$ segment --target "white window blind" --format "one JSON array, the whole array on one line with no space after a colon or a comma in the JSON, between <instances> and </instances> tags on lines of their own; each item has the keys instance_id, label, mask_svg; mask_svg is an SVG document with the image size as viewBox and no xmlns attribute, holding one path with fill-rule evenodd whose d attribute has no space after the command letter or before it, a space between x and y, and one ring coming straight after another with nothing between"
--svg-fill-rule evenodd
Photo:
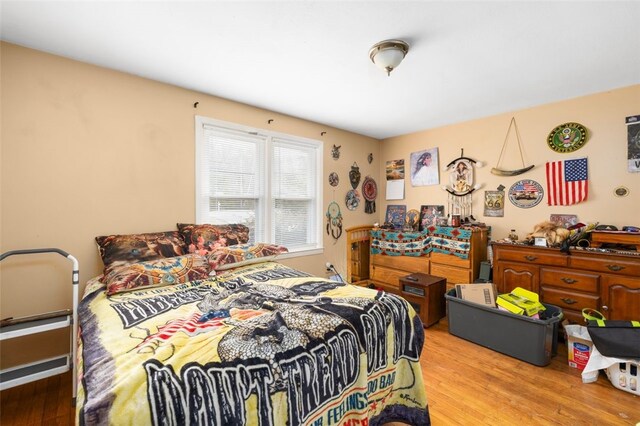
<instances>
[{"instance_id":1,"label":"white window blind","mask_svg":"<svg viewBox=\"0 0 640 426\"><path fill-rule=\"evenodd\" d=\"M268 242L284 245L292 252L321 248L320 208L322 204L320 188L321 158L322 147L320 142L248 128L201 117L196 117L196 222L218 224L241 223L250 227L250 242Z\"/></svg>"}]
</instances>

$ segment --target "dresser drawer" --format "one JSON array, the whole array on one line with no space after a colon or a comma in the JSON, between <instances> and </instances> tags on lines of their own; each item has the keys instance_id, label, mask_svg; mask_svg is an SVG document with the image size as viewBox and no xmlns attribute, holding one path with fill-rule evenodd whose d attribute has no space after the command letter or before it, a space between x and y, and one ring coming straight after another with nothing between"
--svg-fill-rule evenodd
<instances>
[{"instance_id":1,"label":"dresser drawer","mask_svg":"<svg viewBox=\"0 0 640 426\"><path fill-rule=\"evenodd\" d=\"M446 278L448 284L454 284L471 283L473 282L472 271L468 269L463 269L450 266L442 265L434 263L431 263L430 275L432 275Z\"/></svg>"},{"instance_id":2,"label":"dresser drawer","mask_svg":"<svg viewBox=\"0 0 640 426\"><path fill-rule=\"evenodd\" d=\"M561 290L543 286L541 289L541 300L542 302L558 306L564 309L576 310L577 311L585 308L598 309L600 302L600 298L598 295Z\"/></svg>"},{"instance_id":3,"label":"dresser drawer","mask_svg":"<svg viewBox=\"0 0 640 426\"><path fill-rule=\"evenodd\" d=\"M399 279L407 275L409 273L406 271L398 270L381 266L373 265L370 269L370 279L374 280L377 283L383 283L389 286L393 286L399 292Z\"/></svg>"},{"instance_id":4,"label":"dresser drawer","mask_svg":"<svg viewBox=\"0 0 640 426\"><path fill-rule=\"evenodd\" d=\"M552 251L546 252L542 250L512 249L500 247L497 251L496 258L495 260L502 261L511 261L544 265L557 266L567 266L568 260L566 255Z\"/></svg>"},{"instance_id":5,"label":"dresser drawer","mask_svg":"<svg viewBox=\"0 0 640 426\"><path fill-rule=\"evenodd\" d=\"M403 271L402 276L412 272L417 272L428 273L429 269L429 257L425 256L416 257L410 256L389 256L377 254L371 256L370 260L372 266L380 266L399 270Z\"/></svg>"},{"instance_id":6,"label":"dresser drawer","mask_svg":"<svg viewBox=\"0 0 640 426\"><path fill-rule=\"evenodd\" d=\"M564 269L542 268L541 271L541 286L552 286L587 292L597 293L599 290L599 275L573 271Z\"/></svg>"},{"instance_id":7,"label":"dresser drawer","mask_svg":"<svg viewBox=\"0 0 640 426\"><path fill-rule=\"evenodd\" d=\"M640 276L640 262L631 260L623 259L619 257L583 256L575 254L571 257L570 264L572 268L581 269L632 276L636 277Z\"/></svg>"},{"instance_id":8,"label":"dresser drawer","mask_svg":"<svg viewBox=\"0 0 640 426\"><path fill-rule=\"evenodd\" d=\"M430 259L432 263L435 263L452 266L463 268L471 268L471 258L463 259L455 255L451 254L438 253L432 252L430 255Z\"/></svg>"}]
</instances>

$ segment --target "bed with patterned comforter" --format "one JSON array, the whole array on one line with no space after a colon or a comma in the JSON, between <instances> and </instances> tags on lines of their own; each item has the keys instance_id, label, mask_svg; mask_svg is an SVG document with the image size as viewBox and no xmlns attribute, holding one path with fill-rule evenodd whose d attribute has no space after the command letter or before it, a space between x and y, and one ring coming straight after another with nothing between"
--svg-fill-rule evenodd
<instances>
[{"instance_id":1,"label":"bed with patterned comforter","mask_svg":"<svg viewBox=\"0 0 640 426\"><path fill-rule=\"evenodd\" d=\"M401 421L414 425L428 425L430 420L419 360L424 337L422 324L409 304L395 295L318 278L274 262L266 262L237 268L216 277L174 285L108 295L97 277L88 284L79 308L80 346L78 353L78 381L77 420L79 424L230 425L381 425L390 421Z\"/></svg>"}]
</instances>

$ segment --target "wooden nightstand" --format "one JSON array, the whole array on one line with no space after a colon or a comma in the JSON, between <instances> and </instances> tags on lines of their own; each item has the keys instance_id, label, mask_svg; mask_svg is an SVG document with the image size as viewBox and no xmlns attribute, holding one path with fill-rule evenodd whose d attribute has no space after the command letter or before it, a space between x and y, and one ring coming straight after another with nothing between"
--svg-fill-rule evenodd
<instances>
[{"instance_id":1,"label":"wooden nightstand","mask_svg":"<svg viewBox=\"0 0 640 426\"><path fill-rule=\"evenodd\" d=\"M400 278L399 283L401 296L410 302L420 317L425 327L428 327L438 322L446 313L445 295L447 278L420 273L414 273Z\"/></svg>"}]
</instances>

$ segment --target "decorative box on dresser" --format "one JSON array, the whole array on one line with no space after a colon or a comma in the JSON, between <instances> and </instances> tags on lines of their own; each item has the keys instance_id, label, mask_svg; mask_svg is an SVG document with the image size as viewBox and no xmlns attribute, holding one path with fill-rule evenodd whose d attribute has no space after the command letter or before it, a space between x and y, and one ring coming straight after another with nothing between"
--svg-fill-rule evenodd
<instances>
[{"instance_id":1,"label":"decorative box on dresser","mask_svg":"<svg viewBox=\"0 0 640 426\"><path fill-rule=\"evenodd\" d=\"M499 293L507 293L517 286L539 293L542 302L562 307L564 315L573 323L583 323L582 309L587 308L596 309L603 313L607 319L618 320L637 320L640 316L640 255L606 251L571 249L569 254L562 253L559 249L508 243L493 243L493 279Z\"/></svg>"}]
</instances>

